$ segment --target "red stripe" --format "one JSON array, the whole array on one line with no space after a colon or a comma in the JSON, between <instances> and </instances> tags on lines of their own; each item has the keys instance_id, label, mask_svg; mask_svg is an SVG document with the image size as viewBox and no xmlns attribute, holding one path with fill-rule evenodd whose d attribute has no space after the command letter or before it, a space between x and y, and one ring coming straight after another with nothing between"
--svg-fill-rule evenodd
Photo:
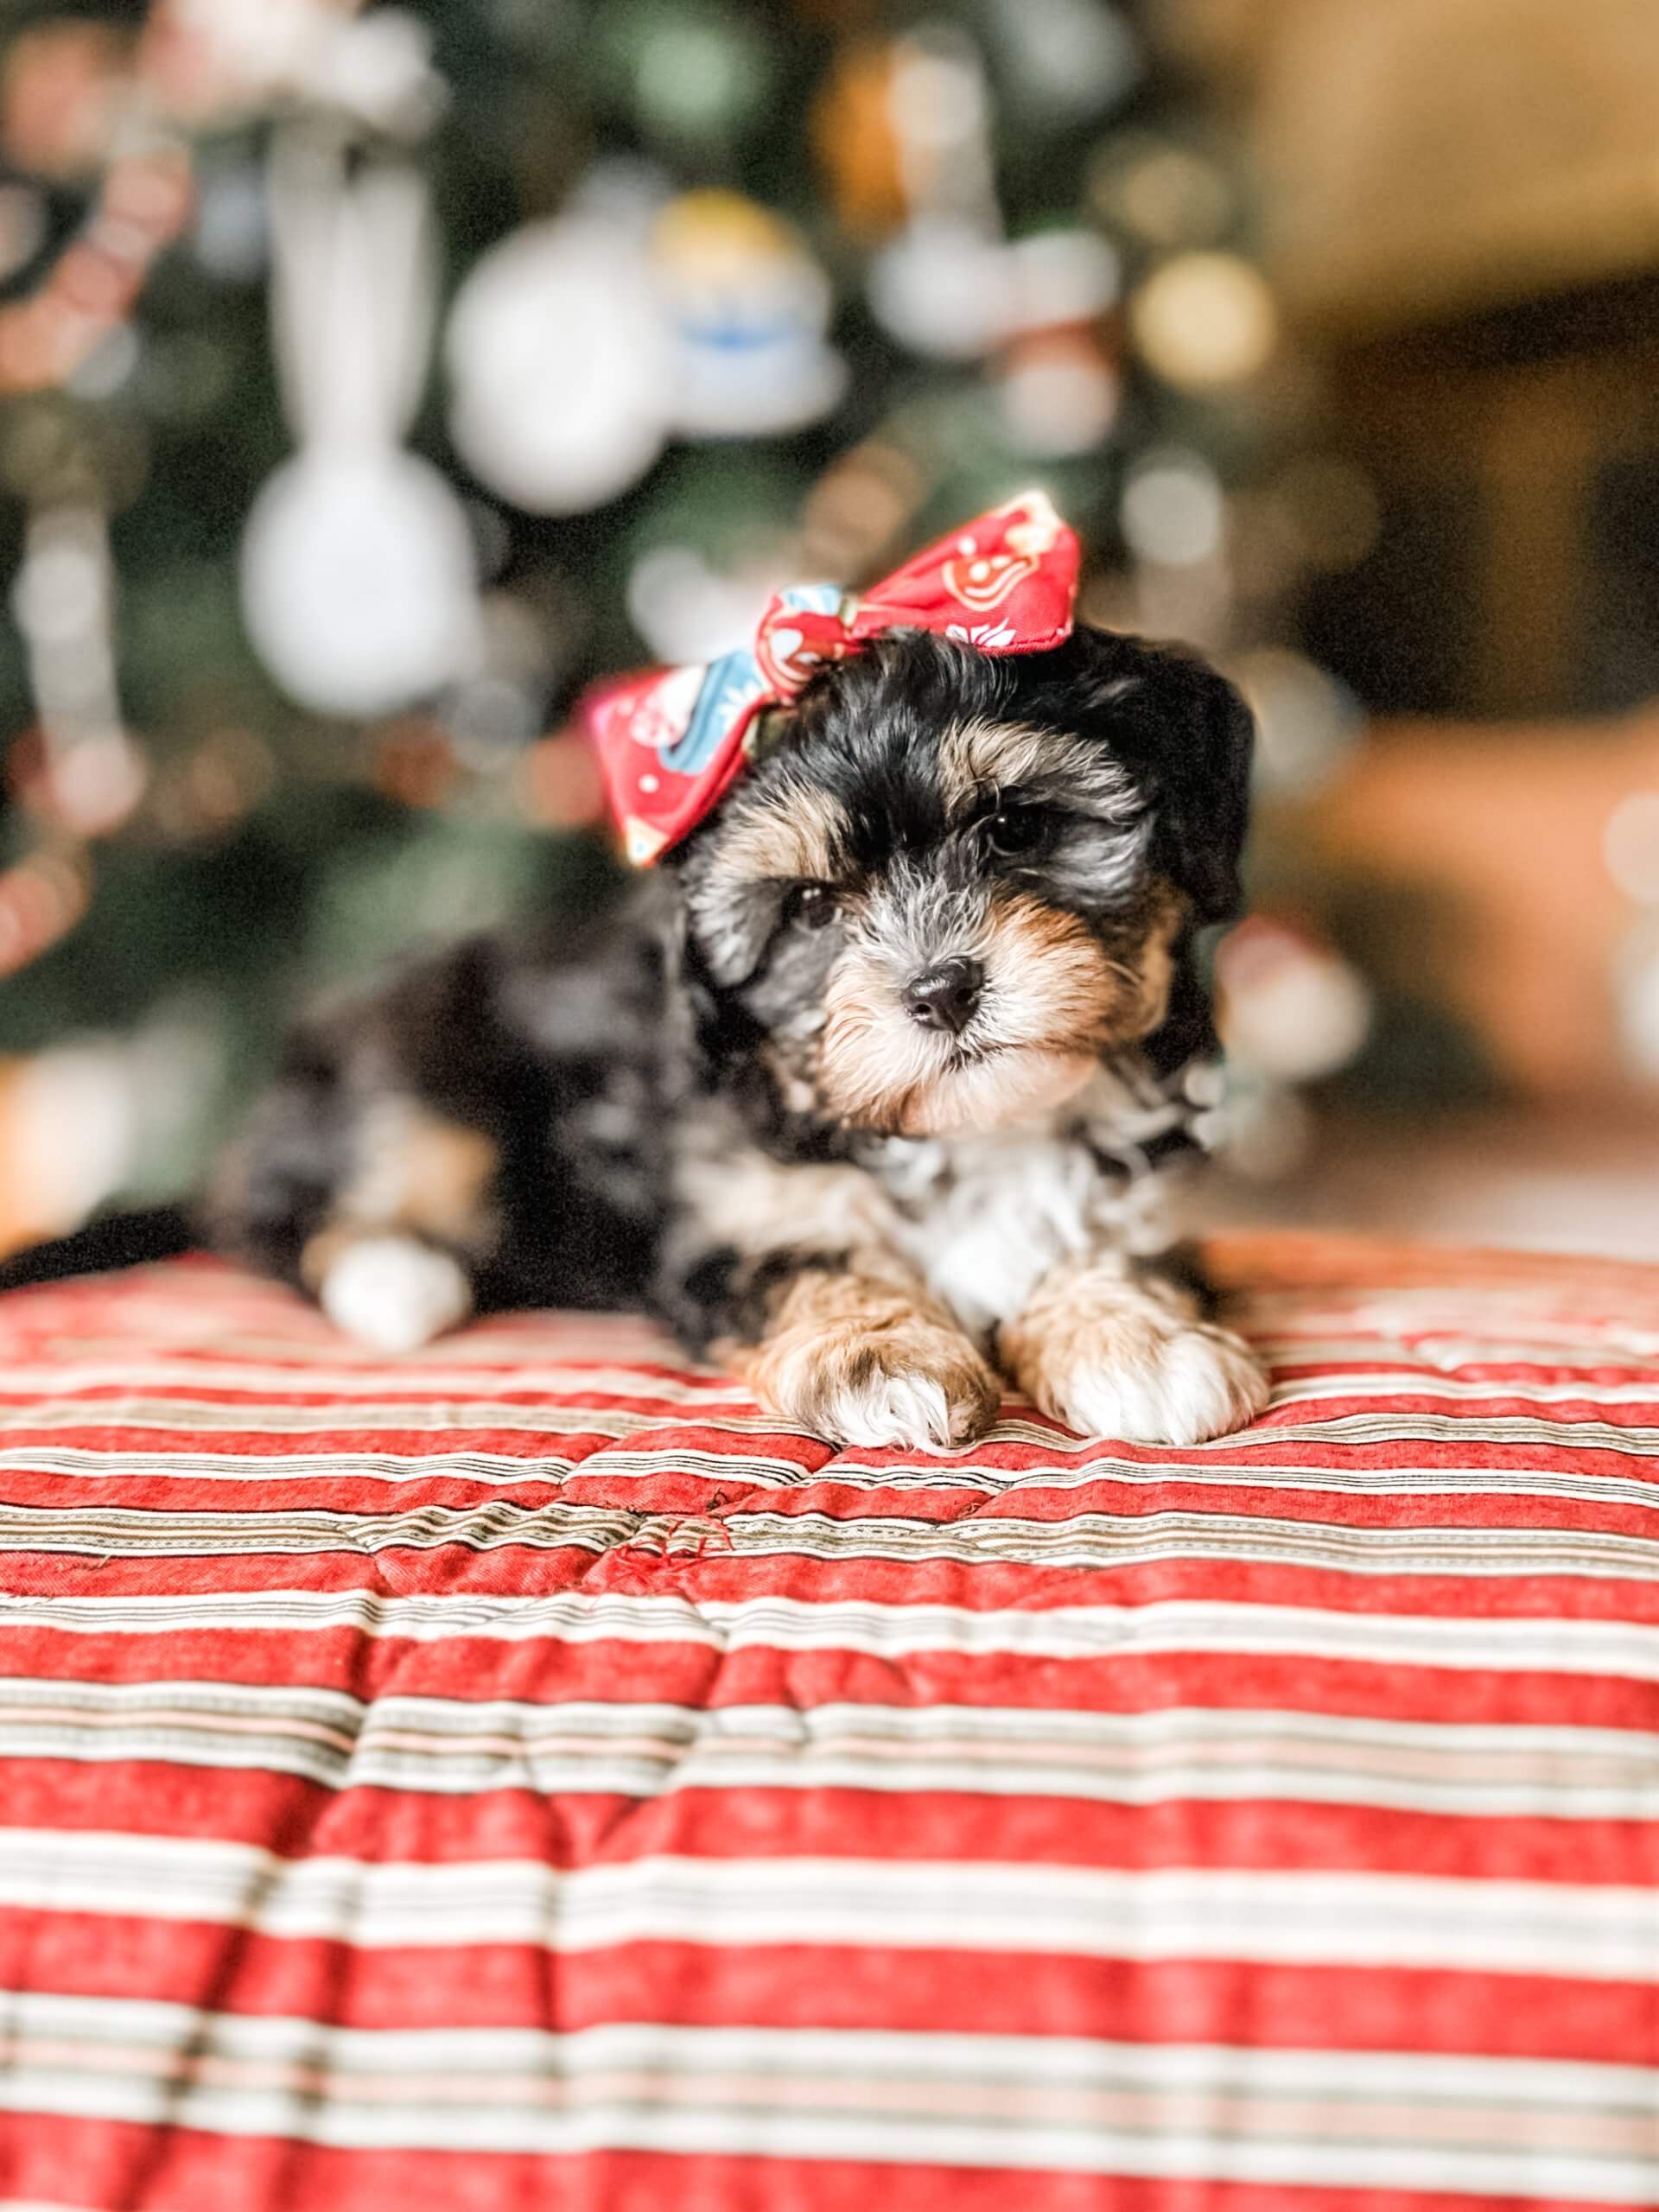
<instances>
[{"instance_id":1,"label":"red stripe","mask_svg":"<svg viewBox=\"0 0 1659 2212\"><path fill-rule=\"evenodd\" d=\"M107 1916L17 1914L0 1953L63 1961L51 1986L59 1996L163 2001L240 2014L320 2019L345 2029L530 2028L569 2032L613 2023L950 2033L1091 2037L1109 2041L1542 2058L1635 2066L1659 2063L1659 2018L1649 1985L1537 1976L1178 1960L1149 1963L1039 1954L766 1945L714 1947L652 1941L558 1955L531 1944L362 1949L323 1939L278 1939L207 1925Z\"/></svg>"},{"instance_id":2,"label":"red stripe","mask_svg":"<svg viewBox=\"0 0 1659 2212\"><path fill-rule=\"evenodd\" d=\"M25 1828L121 1832L243 1841L294 1856L303 1836L312 1851L378 1863L514 1859L563 1868L621 1863L657 1853L785 1860L793 1856L1151 1870L1162 1867L1370 1872L1637 1887L1659 1884L1659 1829L1649 1822L1451 1816L1292 1799L1169 1800L1137 1807L1041 1795L986 1796L943 1789L680 1789L643 1799L612 1791L538 1793L521 1786L464 1795L358 1787L341 1792L262 1769L220 1770L149 1762L78 1763L20 1758L9 1763L5 1824Z\"/></svg>"},{"instance_id":3,"label":"red stripe","mask_svg":"<svg viewBox=\"0 0 1659 2212\"><path fill-rule=\"evenodd\" d=\"M718 1655L702 1643L602 1638L365 1636L353 1626L105 1635L59 1630L49 1624L0 1630L0 1675L130 1683L207 1679L236 1684L346 1688L361 1700L393 1689L404 1694L479 1700L504 1696L548 1706L564 1699L663 1701L712 1708L770 1703L803 1709L841 1702L912 1709L944 1704L1062 1712L1151 1713L1176 1707L1283 1711L1498 1728L1525 1725L1659 1732L1659 1684L1618 1676L1329 1661L1297 1655L1124 1654L1091 1660L925 1650L906 1656L901 1666L852 1649L787 1650L756 1644Z\"/></svg>"},{"instance_id":4,"label":"red stripe","mask_svg":"<svg viewBox=\"0 0 1659 2212\"><path fill-rule=\"evenodd\" d=\"M98 2211L143 2203L151 2212L236 2212L263 2204L315 2212L1492 2212L1499 2199L1457 2192L1339 2190L883 2164L607 2152L567 2158L454 2152L337 2152L273 2139L218 2137L176 2127L160 2141L124 2123L26 2118L0 2123L0 2151L12 2193ZM1552 2196L1549 2212L1606 2212L1605 2205Z\"/></svg>"},{"instance_id":5,"label":"red stripe","mask_svg":"<svg viewBox=\"0 0 1659 2212\"><path fill-rule=\"evenodd\" d=\"M1649 1503L1454 1486L1428 1492L1343 1491L1338 1471L1319 1489L1269 1484L1098 1481L1065 1490L1028 1480L997 1497L964 1478L960 1489L861 1488L830 1480L787 1485L774 1471L740 1479L675 1465L677 1452L698 1452L745 1468L750 1444L685 1429L624 1439L614 1447L637 1456L626 1470L587 1465L612 1440L455 1429L439 1440L408 1432L268 1438L137 1432L76 1432L73 1448L108 1453L247 1459L249 1474L16 1469L5 1477L8 1502L20 1509L91 1516L114 1510L232 1515L311 1511L379 1517L435 1504L475 1511L488 1504L525 1514L550 1503L638 1511L724 1514L740 1531L746 1516L846 1517L849 1502L872 1544L881 1542L884 1524L946 1526L961 1518L965 1491L979 1529L1012 1520L1062 1530L1084 1515L1119 1519L1129 1541L1179 1515L1192 1516L1185 1539L1201 1541L1206 1522L1247 1521L1255 1544L1280 1523L1299 1523L1298 1538L1377 1528L1428 1535L1508 1530L1599 1535L1643 1541L1647 1556L1630 1560L1630 1575L1659 1571L1659 1481ZM543 1474L499 1474L423 1462L468 1452L520 1464L557 1463ZM330 1455L407 1459L407 1471L375 1477L327 1465ZM315 1471L257 1471L262 1459L313 1459ZM67 1446L62 1436L34 1443L44 1455ZM1113 1535L1098 1530L1079 1540L1105 1546ZM9 1436L9 1448L27 1450L31 1440ZM1533 1454L1516 1473L1537 1471Z\"/></svg>"},{"instance_id":6,"label":"red stripe","mask_svg":"<svg viewBox=\"0 0 1659 2212\"><path fill-rule=\"evenodd\" d=\"M576 1542L513 1541L518 1516L504 1500L499 1510L477 1521L478 1549L451 1536L428 1548L398 1543L374 1548L145 1556L15 1551L4 1554L12 1592L86 1597L298 1589L342 1591L379 1586L404 1595L552 1596L579 1587L588 1595L672 1596L694 1605L785 1596L810 1605L844 1602L957 1608L977 1613L1184 1602L1306 1608L1355 1616L1659 1623L1659 1573L1646 1580L1574 1573L1393 1574L1354 1567L1306 1568L1261 1560L1173 1557L1151 1563L1035 1566L995 1560L824 1560L791 1551L740 1555L723 1549L718 1529L691 1515L680 1528L641 1526L625 1541L599 1554ZM635 1491L635 1510L651 1510Z\"/></svg>"}]
</instances>

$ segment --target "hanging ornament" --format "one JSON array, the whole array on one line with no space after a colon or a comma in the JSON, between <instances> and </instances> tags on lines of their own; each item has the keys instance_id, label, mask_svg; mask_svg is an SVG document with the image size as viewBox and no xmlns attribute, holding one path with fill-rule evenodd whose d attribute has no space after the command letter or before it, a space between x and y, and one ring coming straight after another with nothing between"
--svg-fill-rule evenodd
<instances>
[{"instance_id":1,"label":"hanging ornament","mask_svg":"<svg viewBox=\"0 0 1659 2212\"><path fill-rule=\"evenodd\" d=\"M849 41L839 50L814 101L811 117L812 147L840 230L856 240L877 240L896 229L905 219L907 205L901 170L901 152L892 107L892 80L896 48L892 41L867 38Z\"/></svg>"},{"instance_id":2,"label":"hanging ornament","mask_svg":"<svg viewBox=\"0 0 1659 2212\"><path fill-rule=\"evenodd\" d=\"M135 1166L137 1131L132 1058L126 1047L110 1039L59 1045L25 1059L5 1064L0 1090L0 1144L5 1163L0 1175L1 1211L8 1242L62 1234L118 1188ZM0 877L0 967L4 965L4 879Z\"/></svg>"},{"instance_id":3,"label":"hanging ornament","mask_svg":"<svg viewBox=\"0 0 1659 2212\"><path fill-rule=\"evenodd\" d=\"M948 360L969 361L991 350L1005 336L1011 315L1011 276L1003 245L976 225L957 217L920 215L874 259L868 279L871 308L893 338L912 353Z\"/></svg>"},{"instance_id":4,"label":"hanging ornament","mask_svg":"<svg viewBox=\"0 0 1659 2212\"><path fill-rule=\"evenodd\" d=\"M413 168L376 167L348 182L339 154L291 131L279 136L272 153L273 305L279 365L300 450L265 483L248 518L242 554L241 598L249 634L274 677L298 702L320 713L359 717L389 713L416 702L466 672L479 647L475 549L462 506L443 476L399 445L423 384L434 286L425 184Z\"/></svg>"},{"instance_id":5,"label":"hanging ornament","mask_svg":"<svg viewBox=\"0 0 1659 2212\"><path fill-rule=\"evenodd\" d=\"M888 113L896 140L899 175L909 217L904 228L873 258L868 275L869 302L877 317L899 342L913 352L947 359L971 359L999 344L1011 325L1015 276L1008 261L994 183L989 99L982 61L971 41L944 26L897 41L888 82Z\"/></svg>"},{"instance_id":6,"label":"hanging ornament","mask_svg":"<svg viewBox=\"0 0 1659 2212\"><path fill-rule=\"evenodd\" d=\"M38 721L6 761L9 779L20 798L47 828L76 840L105 835L127 818L143 793L148 772L143 757L124 723L118 685L114 625L114 579L105 512L94 504L67 501L35 507L25 527L23 558L12 591L12 612L22 637Z\"/></svg>"},{"instance_id":7,"label":"hanging ornament","mask_svg":"<svg viewBox=\"0 0 1659 2212\"><path fill-rule=\"evenodd\" d=\"M846 365L824 342L833 300L830 283L791 225L757 203L732 192L709 190L686 194L665 207L653 229L651 264L670 339L669 377L674 425L690 437L760 436L793 429L822 417L840 399L847 383Z\"/></svg>"},{"instance_id":8,"label":"hanging ornament","mask_svg":"<svg viewBox=\"0 0 1659 2212\"><path fill-rule=\"evenodd\" d=\"M1115 251L1097 235L1081 229L1054 229L1039 232L1005 248L1010 280L1009 333L997 385L1003 432L1014 450L1040 459L1060 459L1087 453L1107 438L1116 422L1122 396L1121 378L1103 319L1117 297L1120 269Z\"/></svg>"},{"instance_id":9,"label":"hanging ornament","mask_svg":"<svg viewBox=\"0 0 1659 2212\"><path fill-rule=\"evenodd\" d=\"M527 226L490 250L470 271L456 296L444 349L453 391L449 424L457 448L480 481L526 512L555 514L585 512L615 497L646 473L668 436L671 380L667 342L652 292L645 224L627 211L594 207Z\"/></svg>"},{"instance_id":10,"label":"hanging ornament","mask_svg":"<svg viewBox=\"0 0 1659 2212\"><path fill-rule=\"evenodd\" d=\"M359 126L410 140L424 134L442 110L445 87L431 65L432 32L410 10L382 4L359 13L360 0L154 0L139 44L137 66L145 90L156 105L194 124L242 114L283 99L331 109Z\"/></svg>"},{"instance_id":11,"label":"hanging ornament","mask_svg":"<svg viewBox=\"0 0 1659 2212\"><path fill-rule=\"evenodd\" d=\"M274 677L299 702L322 713L358 717L388 712L442 687L459 674L474 646L473 543L450 486L429 463L389 445L378 451L321 445L302 453L269 480L249 517L242 566L243 602L251 635Z\"/></svg>"},{"instance_id":12,"label":"hanging ornament","mask_svg":"<svg viewBox=\"0 0 1659 2212\"><path fill-rule=\"evenodd\" d=\"M698 191L661 202L646 181L596 175L569 213L519 230L483 257L461 287L446 339L446 359L454 391L449 424L458 448L480 480L523 509L548 514L586 512L619 495L647 471L673 435L698 439L775 435L822 417L845 391L846 366L824 341L833 302L830 283L792 226L754 201L727 191Z\"/></svg>"}]
</instances>

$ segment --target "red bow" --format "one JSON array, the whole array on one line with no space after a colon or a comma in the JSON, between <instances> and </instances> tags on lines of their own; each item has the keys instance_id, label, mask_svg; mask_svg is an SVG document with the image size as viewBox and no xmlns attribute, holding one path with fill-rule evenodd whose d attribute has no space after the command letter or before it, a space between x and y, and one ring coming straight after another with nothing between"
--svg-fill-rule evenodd
<instances>
[{"instance_id":1,"label":"red bow","mask_svg":"<svg viewBox=\"0 0 1659 2212\"><path fill-rule=\"evenodd\" d=\"M991 653L1033 653L1060 644L1071 632L1079 563L1078 541L1041 492L1031 492L975 520L931 546L856 599L831 586L796 587L774 596L760 620L753 645L707 665L655 671L601 686L588 695L578 709L596 746L607 792L632 862L649 866L705 817L741 772L752 751L757 717L763 709L794 699L823 664L843 658L873 638L899 629L919 629L950 637Z\"/></svg>"}]
</instances>

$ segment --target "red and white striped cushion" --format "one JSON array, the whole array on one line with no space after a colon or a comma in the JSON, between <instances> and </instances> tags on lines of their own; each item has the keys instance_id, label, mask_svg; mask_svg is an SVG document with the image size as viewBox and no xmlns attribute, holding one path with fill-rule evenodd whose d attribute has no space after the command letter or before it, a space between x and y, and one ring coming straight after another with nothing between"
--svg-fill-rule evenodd
<instances>
[{"instance_id":1,"label":"red and white striped cushion","mask_svg":"<svg viewBox=\"0 0 1659 2212\"><path fill-rule=\"evenodd\" d=\"M949 1459L847 1451L784 1431L638 1322L536 1315L489 1322L391 1367L349 1349L297 1300L205 1262L16 1294L0 1312L0 2206L155 2212L1392 2212L1659 2202L1659 1272L1262 1241L1224 1251L1278 1380L1271 1412L1246 1435L1184 1452L1077 1440L1014 1402L991 1439Z\"/></svg>"}]
</instances>

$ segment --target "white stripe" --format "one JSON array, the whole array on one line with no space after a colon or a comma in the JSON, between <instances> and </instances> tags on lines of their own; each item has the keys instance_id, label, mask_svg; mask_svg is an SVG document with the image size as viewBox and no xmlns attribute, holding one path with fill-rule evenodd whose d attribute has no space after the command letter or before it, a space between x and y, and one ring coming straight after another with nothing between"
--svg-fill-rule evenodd
<instances>
[{"instance_id":1,"label":"white stripe","mask_svg":"<svg viewBox=\"0 0 1659 2212\"><path fill-rule=\"evenodd\" d=\"M1146 1805L1173 1800L1294 1800L1465 1816L1637 1821L1659 1818L1659 1735L1613 1729L1382 1721L1306 1712L1190 1708L1108 1713L939 1705L919 1708L836 1702L808 1707L755 1703L702 1708L668 1702L470 1700L389 1694L367 1706L340 1692L188 1681L122 1684L0 1680L0 1756L95 1762L162 1760L179 1765L290 1772L322 1783L457 1794L512 1787L645 1796L688 1789L942 1790ZM0 1900L41 1906L59 1871L20 1833L0 1866Z\"/></svg>"},{"instance_id":2,"label":"white stripe","mask_svg":"<svg viewBox=\"0 0 1659 2212\"><path fill-rule=\"evenodd\" d=\"M562 1872L527 1861L373 1864L323 1855L292 1862L250 1846L103 1834L63 1842L64 1910L128 1911L239 1927L284 1939L346 1940L362 1949L515 1942L581 1953L649 1941L710 1946L802 1945L1152 1960L1179 1958L1643 1981L1659 1976L1659 1912L1646 1889L1344 1872L1165 1869L1141 1872L989 1862L889 1862L855 1858L705 1859L662 1854Z\"/></svg>"},{"instance_id":3,"label":"white stripe","mask_svg":"<svg viewBox=\"0 0 1659 2212\"><path fill-rule=\"evenodd\" d=\"M1262 1457L1253 1438L1249 1456L1226 1464L1187 1460L1133 1461L1052 1433L1007 1414L982 1443L1060 1448L1066 1461L1017 1468L976 1461L973 1448L908 1463L868 1464L838 1455L819 1469L760 1449L753 1439L776 1436L779 1424L769 1418L721 1424L721 1433L749 1437L743 1458L690 1445L653 1416L627 1417L629 1427L609 1426L610 1414L543 1421L535 1408L529 1418L502 1421L493 1406L467 1407L462 1421L452 1405L431 1426L439 1433L461 1427L579 1431L632 1439L627 1446L611 1441L586 1454L511 1455L483 1452L216 1453L203 1451L101 1452L71 1446L19 1447L0 1452L0 1465L92 1481L151 1478L251 1484L267 1480L337 1482L342 1478L392 1484L432 1476L504 1487L562 1478L577 1468L611 1478L659 1479L666 1456L677 1470L729 1486L736 1466L755 1488L798 1486L817 1481L866 1489L969 1489L996 1496L1025 1487L1071 1491L1100 1484L1152 1490L1175 1484L1232 1491L1284 1490L1342 1496L1547 1497L1659 1512L1659 1489L1649 1477L1591 1473L1576 1461L1555 1470L1497 1465L1368 1467L1344 1461L1306 1464ZM286 1433L286 1426L252 1419L217 1425L251 1435ZM1297 1432L1277 1427L1260 1438L1262 1446L1295 1440ZM90 1407L77 1416L80 1425L120 1426ZM403 1425L385 1408L367 1427ZM322 1410L315 1427L350 1428ZM1097 1456L1077 1464L1076 1454L1087 1447Z\"/></svg>"},{"instance_id":4,"label":"white stripe","mask_svg":"<svg viewBox=\"0 0 1659 2212\"><path fill-rule=\"evenodd\" d=\"M723 1550L748 1558L798 1554L850 1560L1105 1567L1187 1559L1301 1567L1357 1575L1455 1575L1471 1580L1548 1574L1590 1579L1659 1579L1659 1540L1598 1531L1492 1527L1363 1525L1198 1511L1075 1515L1057 1522L998 1515L944 1522L887 1516L726 1510L716 1522L685 1514L549 1502L531 1510L494 1499L464 1508L425 1503L400 1513L357 1514L313 1508L235 1513L124 1508L0 1508L0 1538L19 1549L47 1549L109 1557L353 1552L460 1546L480 1552L511 1546L542 1550L693 1549L718 1530Z\"/></svg>"},{"instance_id":5,"label":"white stripe","mask_svg":"<svg viewBox=\"0 0 1659 2212\"><path fill-rule=\"evenodd\" d=\"M50 1473L85 1480L146 1480L257 1484L311 1480L336 1484L343 1479L397 1485L426 1479L467 1479L496 1487L563 1480L575 1471L659 1479L665 1458L676 1469L730 1484L740 1470L743 1485L785 1487L819 1478L791 1459L766 1454L750 1440L741 1456L700 1449L664 1432L659 1441L631 1450L608 1444L586 1454L511 1455L480 1452L412 1453L348 1452L244 1453L175 1450L95 1452L65 1446L39 1446L0 1452L0 1470ZM1002 1491L1011 1481L1006 1471L981 1486ZM757 1424L757 1432L772 1439L778 1433L776 1423ZM92 1506L72 1508L76 1511L122 1510ZM39 1510L6 1506L6 1513ZM868 1486L878 1486L872 1470Z\"/></svg>"},{"instance_id":6,"label":"white stripe","mask_svg":"<svg viewBox=\"0 0 1659 2212\"><path fill-rule=\"evenodd\" d=\"M1493 1400L1627 1406L1651 1410L1653 1421L1631 1426L1646 1433L1659 1427L1659 1367L1638 1379L1605 1383L1593 1379L1594 1372L1611 1364L1605 1345L1584 1377L1566 1381L1544 1380L1548 1370L1541 1363L1534 1375L1484 1378L1447 1373L1438 1367L1395 1363L1385 1369L1319 1363L1316 1373L1287 1378L1277 1385L1276 1402L1313 1405L1326 1399L1375 1398L1387 1404L1401 1397L1441 1399L1458 1403L1484 1403ZM1287 1344L1282 1347L1284 1363L1304 1368L1316 1364L1301 1348ZM1485 1365L1526 1364L1495 1360L1488 1355L1478 1363Z\"/></svg>"},{"instance_id":7,"label":"white stripe","mask_svg":"<svg viewBox=\"0 0 1659 2212\"><path fill-rule=\"evenodd\" d=\"M566 1592L552 1597L388 1595L365 1591L268 1590L182 1596L62 1597L0 1592L0 1626L103 1636L232 1631L319 1632L350 1626L366 1637L434 1643L460 1638L688 1643L721 1651L749 1649L850 1651L889 1659L930 1652L1068 1660L1183 1655L1275 1656L1469 1671L1566 1673L1659 1681L1659 1624L1552 1616L1423 1616L1198 1600L998 1610L845 1600L816 1604L776 1595L737 1600Z\"/></svg>"},{"instance_id":8,"label":"white stripe","mask_svg":"<svg viewBox=\"0 0 1659 2212\"><path fill-rule=\"evenodd\" d=\"M1311 2050L1241 2051L1211 2045L1117 2044L1058 2037L609 2025L561 2035L531 2030L344 2031L286 2018L215 2015L181 2006L29 1997L15 2008L22 2068L0 2091L11 2107L305 2139L341 2147L422 2147L550 2154L608 2145L911 2162L1338 2187L1442 2189L1630 2204L1650 2203L1659 2178L1645 2126L1659 2082L1648 2069L1569 2063ZM155 2070L120 2070L120 2059L152 2050ZM401 2076L415 2077L420 2094L399 2094Z\"/></svg>"},{"instance_id":9,"label":"white stripe","mask_svg":"<svg viewBox=\"0 0 1659 2212\"><path fill-rule=\"evenodd\" d=\"M345 1423L413 1427L449 1421L454 1403L486 1411L492 1424L533 1426L544 1420L590 1413L656 1421L664 1416L604 1405L605 1399L645 1400L693 1412L750 1414L754 1401L732 1377L708 1367L679 1378L635 1366L598 1370L578 1361L552 1367L469 1370L442 1376L416 1365L393 1370L334 1370L319 1362L278 1371L191 1361L153 1365L137 1359L115 1368L76 1364L0 1370L0 1429L116 1418L142 1425L188 1426L197 1421L230 1421L244 1412L322 1426L336 1410ZM1478 1346L1477 1364L1536 1368L1533 1373L1473 1378L1376 1351L1381 1365L1354 1365L1354 1346L1311 1348L1293 1340L1257 1347L1279 1353L1281 1364L1317 1370L1285 1378L1275 1389L1275 1405L1317 1408L1322 1402L1376 1398L1386 1408L1402 1396L1476 1404L1506 1399L1539 1404L1581 1403L1649 1409L1653 1420L1619 1427L1641 1437L1659 1430L1659 1366L1613 1383L1592 1379L1609 1363L1606 1346L1585 1352L1586 1374L1568 1381L1544 1379L1561 1361L1505 1360ZM326 1393L330 1403L308 1408L288 1402L297 1380ZM113 1389L124 1394L114 1400L97 1395Z\"/></svg>"}]
</instances>

